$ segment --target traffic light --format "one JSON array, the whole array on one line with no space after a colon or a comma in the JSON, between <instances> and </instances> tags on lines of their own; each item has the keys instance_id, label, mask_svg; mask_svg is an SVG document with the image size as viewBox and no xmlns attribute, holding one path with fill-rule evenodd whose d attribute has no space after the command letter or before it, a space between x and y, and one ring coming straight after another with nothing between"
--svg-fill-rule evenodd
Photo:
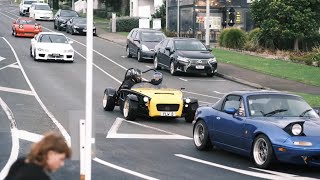
<instances>
[{"instance_id":1,"label":"traffic light","mask_svg":"<svg viewBox=\"0 0 320 180\"><path fill-rule=\"evenodd\" d=\"M229 26L233 26L235 23L235 12L234 8L231 7L229 10L229 20L228 24Z\"/></svg>"}]
</instances>

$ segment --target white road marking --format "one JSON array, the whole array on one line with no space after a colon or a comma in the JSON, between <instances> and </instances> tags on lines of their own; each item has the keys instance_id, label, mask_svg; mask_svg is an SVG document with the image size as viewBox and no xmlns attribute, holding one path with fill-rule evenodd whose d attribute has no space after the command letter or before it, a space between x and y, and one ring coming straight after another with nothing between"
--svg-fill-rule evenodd
<instances>
[{"instance_id":1,"label":"white road marking","mask_svg":"<svg viewBox=\"0 0 320 180\"><path fill-rule=\"evenodd\" d=\"M219 97L211 96L203 94L191 92L183 90L182 92L183 92L196 95L207 97L218 99L222 99Z\"/></svg>"},{"instance_id":2,"label":"white road marking","mask_svg":"<svg viewBox=\"0 0 320 180\"><path fill-rule=\"evenodd\" d=\"M20 69L20 66L16 64L12 64L8 66L8 67Z\"/></svg>"},{"instance_id":3,"label":"white road marking","mask_svg":"<svg viewBox=\"0 0 320 180\"><path fill-rule=\"evenodd\" d=\"M21 64L20 60L17 55L14 49L10 43L3 37L3 38L9 46L11 49L18 63L21 68L22 73L26 80L28 84L36 99L42 108L53 122L58 128L66 140L67 143L70 147L71 145L71 138L67 131L66 130L53 115L46 107L38 95L30 81L23 68ZM3 14L2 12L1 14Z\"/></svg>"},{"instance_id":4,"label":"white road marking","mask_svg":"<svg viewBox=\"0 0 320 180\"><path fill-rule=\"evenodd\" d=\"M43 137L43 135L37 134L23 130L19 130L18 129L17 134L20 140L21 139L26 140L32 142L36 142L40 141Z\"/></svg>"},{"instance_id":5,"label":"white road marking","mask_svg":"<svg viewBox=\"0 0 320 180\"><path fill-rule=\"evenodd\" d=\"M213 91L214 93L219 94L225 94L227 93L223 93L218 91Z\"/></svg>"},{"instance_id":6,"label":"white road marking","mask_svg":"<svg viewBox=\"0 0 320 180\"><path fill-rule=\"evenodd\" d=\"M222 80L208 79L186 79L178 78L184 81L195 81L210 82L224 82L227 80Z\"/></svg>"},{"instance_id":7,"label":"white road marking","mask_svg":"<svg viewBox=\"0 0 320 180\"><path fill-rule=\"evenodd\" d=\"M153 67L146 65L147 68L153 68Z\"/></svg>"},{"instance_id":8,"label":"white road marking","mask_svg":"<svg viewBox=\"0 0 320 180\"><path fill-rule=\"evenodd\" d=\"M11 88L3 87L0 86L0 91L3 91L15 93L27 95L29 95L33 96L34 95L32 91L23 90L19 89L15 89Z\"/></svg>"},{"instance_id":9,"label":"white road marking","mask_svg":"<svg viewBox=\"0 0 320 180\"><path fill-rule=\"evenodd\" d=\"M106 137L107 138L115 138L138 139L178 139L191 140L192 138L176 134L168 131L162 130L157 128L142 124L136 122L128 121L122 118L116 118L116 120L110 129ZM164 133L166 133L165 135L157 134L123 134L117 133L118 130L120 126L123 121L133 124L143 127L151 129Z\"/></svg>"},{"instance_id":10,"label":"white road marking","mask_svg":"<svg viewBox=\"0 0 320 180\"><path fill-rule=\"evenodd\" d=\"M202 101L197 101L205 104L213 104L213 103Z\"/></svg>"},{"instance_id":11,"label":"white road marking","mask_svg":"<svg viewBox=\"0 0 320 180\"><path fill-rule=\"evenodd\" d=\"M123 58L127 58L127 56L120 56Z\"/></svg>"},{"instance_id":12,"label":"white road marking","mask_svg":"<svg viewBox=\"0 0 320 180\"><path fill-rule=\"evenodd\" d=\"M178 78L181 80L187 82L188 80L182 78Z\"/></svg>"},{"instance_id":13,"label":"white road marking","mask_svg":"<svg viewBox=\"0 0 320 180\"><path fill-rule=\"evenodd\" d=\"M7 58L5 58L1 56L0 57L0 62L6 59Z\"/></svg>"},{"instance_id":14,"label":"white road marking","mask_svg":"<svg viewBox=\"0 0 320 180\"><path fill-rule=\"evenodd\" d=\"M16 63L11 63L13 64L10 64L1 68L0 69L1 70L11 66L15 64Z\"/></svg>"},{"instance_id":15,"label":"white road marking","mask_svg":"<svg viewBox=\"0 0 320 180\"><path fill-rule=\"evenodd\" d=\"M97 158L92 159L95 161L106 166L113 168L126 173L136 176L143 179L152 180L158 180L158 179L142 174L128 169L118 166L102 160L96 157Z\"/></svg>"},{"instance_id":16,"label":"white road marking","mask_svg":"<svg viewBox=\"0 0 320 180\"><path fill-rule=\"evenodd\" d=\"M3 109L7 116L10 121L11 128L12 146L10 155L8 160L6 164L0 173L0 179L4 179L8 173L11 166L16 160L18 158L19 150L19 140L16 133L17 129L16 123L12 112L5 102L0 97L0 105Z\"/></svg>"},{"instance_id":17,"label":"white road marking","mask_svg":"<svg viewBox=\"0 0 320 180\"><path fill-rule=\"evenodd\" d=\"M249 171L235 168L211 162L199 159L181 154L173 154L176 156L181 158L208 165L223 169L241 174L242 174L254 177L261 178L276 180L317 180L314 178L302 177L294 175L292 175L284 173L280 173L272 171L264 170L262 170L268 173L268 174L257 172ZM252 169L260 170L262 169L259 169L254 168Z\"/></svg>"}]
</instances>

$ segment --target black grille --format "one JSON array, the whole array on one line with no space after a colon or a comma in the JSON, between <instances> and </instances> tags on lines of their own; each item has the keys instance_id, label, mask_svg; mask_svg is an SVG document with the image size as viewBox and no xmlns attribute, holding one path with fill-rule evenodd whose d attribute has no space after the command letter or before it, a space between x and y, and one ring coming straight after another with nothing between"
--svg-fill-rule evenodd
<instances>
[{"instance_id":1,"label":"black grille","mask_svg":"<svg viewBox=\"0 0 320 180\"><path fill-rule=\"evenodd\" d=\"M160 111L178 111L179 107L179 104L157 104L157 110Z\"/></svg>"}]
</instances>

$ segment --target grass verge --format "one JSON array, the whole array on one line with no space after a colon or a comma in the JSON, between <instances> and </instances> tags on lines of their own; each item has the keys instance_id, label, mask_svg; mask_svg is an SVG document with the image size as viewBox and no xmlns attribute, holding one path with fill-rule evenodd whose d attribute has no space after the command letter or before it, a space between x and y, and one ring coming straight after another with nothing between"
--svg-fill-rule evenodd
<instances>
[{"instance_id":1,"label":"grass verge","mask_svg":"<svg viewBox=\"0 0 320 180\"><path fill-rule=\"evenodd\" d=\"M294 94L296 94L302 97L313 107L320 107L320 97L319 95L315 95L303 93L291 92Z\"/></svg>"},{"instance_id":2,"label":"grass verge","mask_svg":"<svg viewBox=\"0 0 320 180\"><path fill-rule=\"evenodd\" d=\"M300 82L311 85L320 86L320 68L318 67L309 66L285 61L269 59L255 56L243 54L236 52L226 50L218 49L213 49L213 52L216 56L218 61L231 64L248 69L278 77Z\"/></svg>"},{"instance_id":3,"label":"grass verge","mask_svg":"<svg viewBox=\"0 0 320 180\"><path fill-rule=\"evenodd\" d=\"M117 34L119 34L123 36L128 36L129 32L117 32Z\"/></svg>"}]
</instances>

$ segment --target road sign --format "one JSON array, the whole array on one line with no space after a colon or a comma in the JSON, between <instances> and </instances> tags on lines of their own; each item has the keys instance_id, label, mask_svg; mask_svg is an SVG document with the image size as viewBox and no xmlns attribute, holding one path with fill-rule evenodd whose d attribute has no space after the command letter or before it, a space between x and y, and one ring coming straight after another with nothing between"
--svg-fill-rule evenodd
<instances>
[{"instance_id":1,"label":"road sign","mask_svg":"<svg viewBox=\"0 0 320 180\"><path fill-rule=\"evenodd\" d=\"M236 23L239 23L237 24L241 23L241 13L240 12L236 12Z\"/></svg>"}]
</instances>

